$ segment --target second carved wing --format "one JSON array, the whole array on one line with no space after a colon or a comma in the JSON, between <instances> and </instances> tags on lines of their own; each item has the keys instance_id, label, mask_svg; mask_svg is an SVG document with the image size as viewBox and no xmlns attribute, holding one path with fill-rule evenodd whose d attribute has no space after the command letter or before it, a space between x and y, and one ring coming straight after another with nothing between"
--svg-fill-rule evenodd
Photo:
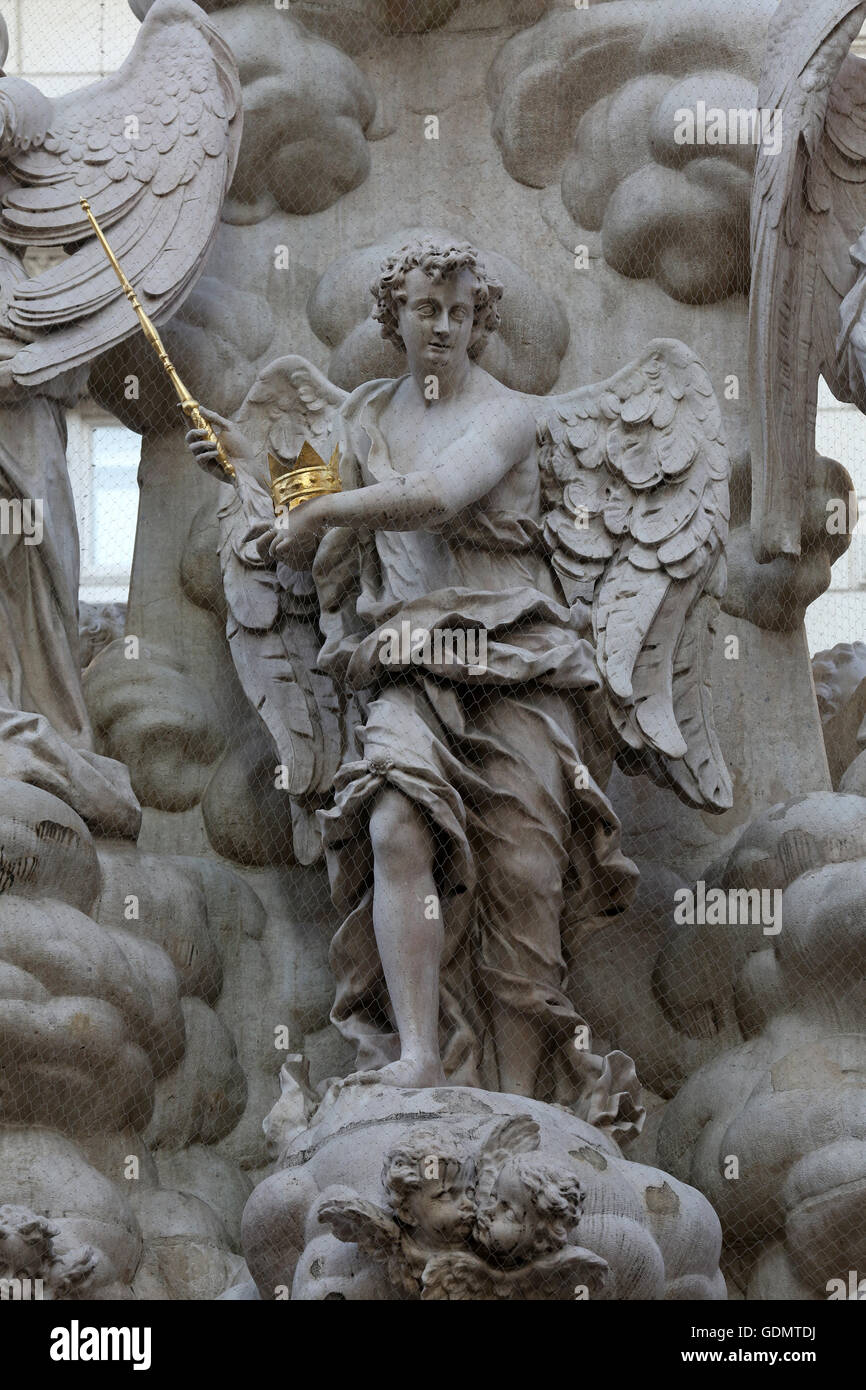
<instances>
[{"instance_id":1,"label":"second carved wing","mask_svg":"<svg viewBox=\"0 0 866 1390\"><path fill-rule=\"evenodd\" d=\"M772 113L778 138L758 143L751 210L752 280L750 298L749 368L753 499L752 522L754 550L759 561L801 553L803 513L815 452L815 429L820 376L838 398L866 407L866 389L858 369L849 365L848 338L866 303L866 238L860 238L866 224L866 62L849 52L866 16L866 3L844 0L782 0L771 19L758 96L759 109Z\"/></svg>"},{"instance_id":2,"label":"second carved wing","mask_svg":"<svg viewBox=\"0 0 866 1390\"><path fill-rule=\"evenodd\" d=\"M726 579L724 552L729 518L728 461L717 400L705 369L689 348L675 340L653 340L637 360L606 381L544 402L539 436L546 536L566 598L590 604L597 659L609 716L622 744L618 759L627 771L644 771L694 806L720 811L732 805L732 787L715 732L710 668L715 620Z\"/></svg>"}]
</instances>

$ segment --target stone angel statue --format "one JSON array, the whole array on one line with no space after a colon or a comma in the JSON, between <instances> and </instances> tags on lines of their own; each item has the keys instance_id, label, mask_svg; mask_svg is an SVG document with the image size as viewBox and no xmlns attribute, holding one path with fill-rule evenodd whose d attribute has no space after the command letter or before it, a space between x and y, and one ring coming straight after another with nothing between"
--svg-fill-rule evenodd
<instances>
[{"instance_id":1,"label":"stone angel statue","mask_svg":"<svg viewBox=\"0 0 866 1390\"><path fill-rule=\"evenodd\" d=\"M123 765L96 753L81 687L78 645L79 546L72 492L67 472L65 411L82 396L91 360L139 328L136 318L78 200L86 196L110 236L143 305L158 322L172 315L196 281L218 226L223 197L234 172L241 127L240 87L233 59L201 9L189 0L156 0L119 72L87 87L53 99L18 77L0 75L0 444L0 494L11 509L40 507L40 543L18 534L0 534L0 775L24 780L64 799L92 826L104 833L136 837L141 814ZM61 247L72 253L30 278L21 261L27 247ZM9 38L0 19L0 62Z\"/></svg>"},{"instance_id":2,"label":"stone angel statue","mask_svg":"<svg viewBox=\"0 0 866 1390\"><path fill-rule=\"evenodd\" d=\"M764 562L781 555L800 556L804 510L815 454L815 431L819 376L824 378L834 395L866 411L866 321L866 62L849 51L866 18L866 4L823 0L781 0L771 19L758 96L760 110L777 112L783 139L780 151L763 144L758 145L751 213L752 283L750 306L750 380L753 499L752 522L756 558Z\"/></svg>"},{"instance_id":3,"label":"stone angel statue","mask_svg":"<svg viewBox=\"0 0 866 1390\"><path fill-rule=\"evenodd\" d=\"M300 357L284 358L263 372L232 423L213 415L243 483L222 509L222 563L229 613L228 638L243 687L271 730L298 811L302 860L324 845L334 902L344 918L330 953L336 984L334 1023L357 1045L360 1076L410 1087L452 1081L577 1105L579 1113L626 1136L642 1121L633 1064L622 1053L594 1056L568 993L560 924L565 905L581 921L622 910L633 894L638 871L620 851L618 821L603 791L614 754L710 811L730 805L730 784L713 728L708 652L724 573L728 463L714 391L699 361L679 342L652 342L639 360L600 385L553 398L529 398L503 387L476 360L497 323L500 291L472 247L424 240L388 258L374 290L382 331L405 348L410 372L399 379L368 382L346 396ZM304 502L275 524L266 455L290 462L306 436L326 459L338 447L343 491ZM214 469L213 448L193 430L189 444L204 467Z\"/></svg>"},{"instance_id":4,"label":"stone angel statue","mask_svg":"<svg viewBox=\"0 0 866 1390\"><path fill-rule=\"evenodd\" d=\"M464 1144L444 1125L414 1128L387 1153L381 1180L389 1202L385 1208L356 1194L324 1196L317 1209L318 1221L329 1226L339 1240L357 1245L361 1253L386 1266L390 1282L405 1295L426 1300L573 1300L582 1285L588 1297L603 1288L610 1272L606 1261L594 1252L569 1243L580 1216L585 1193L576 1177L559 1164L537 1156L540 1141L538 1124L528 1116L511 1116L496 1123L478 1147Z\"/></svg>"}]
</instances>

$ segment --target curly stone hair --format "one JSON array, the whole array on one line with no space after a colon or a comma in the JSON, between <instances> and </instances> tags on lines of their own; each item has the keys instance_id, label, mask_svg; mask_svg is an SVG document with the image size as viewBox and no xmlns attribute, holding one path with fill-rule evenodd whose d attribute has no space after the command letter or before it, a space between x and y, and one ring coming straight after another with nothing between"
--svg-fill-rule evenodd
<instances>
[{"instance_id":1,"label":"curly stone hair","mask_svg":"<svg viewBox=\"0 0 866 1390\"><path fill-rule=\"evenodd\" d=\"M540 1160L535 1153L512 1156L503 1164L499 1175L507 1169L515 1173L529 1197L534 1211L541 1218L531 1252L533 1258L555 1252L565 1245L570 1233L579 1222L585 1198L584 1188L576 1176L563 1169ZM483 1235L489 1220L489 1210L479 1212L479 1227ZM495 1207L495 1189L489 1201L489 1208Z\"/></svg>"},{"instance_id":2,"label":"curly stone hair","mask_svg":"<svg viewBox=\"0 0 866 1390\"><path fill-rule=\"evenodd\" d=\"M385 1158L382 1174L382 1183L390 1198L392 1208L398 1219L407 1220L406 1199L423 1185L423 1166L433 1159L456 1176L466 1161L467 1151L463 1143L440 1128L420 1127L414 1129L390 1149Z\"/></svg>"},{"instance_id":3,"label":"curly stone hair","mask_svg":"<svg viewBox=\"0 0 866 1390\"><path fill-rule=\"evenodd\" d=\"M543 1242L543 1250L556 1250L564 1245L570 1232L579 1221L585 1198L584 1188L575 1175L540 1161L532 1154L518 1156L511 1161L518 1170L521 1181L530 1194L535 1211L544 1219L547 1237Z\"/></svg>"},{"instance_id":4,"label":"curly stone hair","mask_svg":"<svg viewBox=\"0 0 866 1390\"><path fill-rule=\"evenodd\" d=\"M382 336L403 350L404 346L398 327L398 308L406 300L405 279L411 269L421 269L435 284L466 269L475 277L473 335L468 354L473 362L481 355L489 337L500 326L500 315L497 305L502 296L503 286L488 273L476 249L467 243L438 243L431 238L408 243L382 263L379 277L371 286L371 292L376 301L373 318L381 324Z\"/></svg>"}]
</instances>

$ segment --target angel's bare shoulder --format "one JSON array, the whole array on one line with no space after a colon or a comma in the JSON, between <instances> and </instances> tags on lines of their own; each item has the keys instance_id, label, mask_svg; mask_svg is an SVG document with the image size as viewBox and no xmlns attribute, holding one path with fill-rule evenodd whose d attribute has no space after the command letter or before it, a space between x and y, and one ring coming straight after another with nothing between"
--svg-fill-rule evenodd
<instances>
[{"instance_id":1,"label":"angel's bare shoulder","mask_svg":"<svg viewBox=\"0 0 866 1390\"><path fill-rule=\"evenodd\" d=\"M536 443L537 425L535 417L522 394L506 386L480 367L475 366L466 391L461 396L462 417L459 431L467 440L480 435L502 461L504 471L500 482L490 499L497 505L518 505L523 498L531 495L537 474Z\"/></svg>"},{"instance_id":2,"label":"angel's bare shoulder","mask_svg":"<svg viewBox=\"0 0 866 1390\"><path fill-rule=\"evenodd\" d=\"M536 420L525 395L507 386L480 367L476 367L472 379L471 396L476 404L489 407L491 421L505 432L510 431L519 433L530 442L534 440L536 428Z\"/></svg>"}]
</instances>

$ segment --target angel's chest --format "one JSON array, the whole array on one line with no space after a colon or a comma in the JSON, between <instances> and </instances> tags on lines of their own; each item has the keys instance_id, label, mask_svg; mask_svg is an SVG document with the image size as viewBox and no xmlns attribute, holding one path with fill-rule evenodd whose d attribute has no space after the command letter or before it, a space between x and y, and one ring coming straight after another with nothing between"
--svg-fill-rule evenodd
<instances>
[{"instance_id":1,"label":"angel's chest","mask_svg":"<svg viewBox=\"0 0 866 1390\"><path fill-rule=\"evenodd\" d=\"M403 475L430 470L436 466L445 451L449 449L460 436L462 432L458 424L424 417L416 419L410 416L404 419L385 416L380 421L381 437L389 467L393 472Z\"/></svg>"}]
</instances>

